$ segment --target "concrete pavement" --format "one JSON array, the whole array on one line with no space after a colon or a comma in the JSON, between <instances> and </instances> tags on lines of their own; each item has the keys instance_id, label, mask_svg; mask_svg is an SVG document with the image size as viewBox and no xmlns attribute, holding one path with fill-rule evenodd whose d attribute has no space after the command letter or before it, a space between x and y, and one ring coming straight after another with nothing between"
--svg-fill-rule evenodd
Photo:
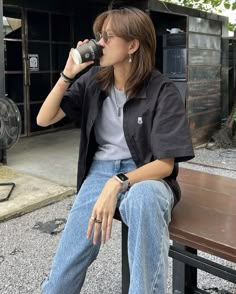
<instances>
[{"instance_id":1,"label":"concrete pavement","mask_svg":"<svg viewBox=\"0 0 236 294\"><path fill-rule=\"evenodd\" d=\"M80 131L77 129L73 129L67 130L24 138L20 138L19 142L12 148L7 151L7 165L16 170L24 172L59 184L64 186L75 187L76 185L76 176L79 147Z\"/></svg>"},{"instance_id":2,"label":"concrete pavement","mask_svg":"<svg viewBox=\"0 0 236 294\"><path fill-rule=\"evenodd\" d=\"M60 200L75 193L75 189L73 188L63 186L38 177L32 176L8 167L2 166L0 169L0 183L14 183L15 185L11 193L11 186L7 185L0 185L0 195L5 198L9 196L8 200L0 202L0 222L11 218L19 216Z\"/></svg>"},{"instance_id":3,"label":"concrete pavement","mask_svg":"<svg viewBox=\"0 0 236 294\"><path fill-rule=\"evenodd\" d=\"M6 183L13 182L15 186L8 201L0 202L0 221L25 214L39 208L75 194L76 172L76 166L78 154L79 131L77 130L63 132L28 138L21 138L17 145L8 152L8 166L0 166L0 183ZM3 198L7 196L11 186L4 186L0 185L0 197ZM70 141L65 137L70 136ZM68 153L64 152L68 149Z\"/></svg>"}]
</instances>

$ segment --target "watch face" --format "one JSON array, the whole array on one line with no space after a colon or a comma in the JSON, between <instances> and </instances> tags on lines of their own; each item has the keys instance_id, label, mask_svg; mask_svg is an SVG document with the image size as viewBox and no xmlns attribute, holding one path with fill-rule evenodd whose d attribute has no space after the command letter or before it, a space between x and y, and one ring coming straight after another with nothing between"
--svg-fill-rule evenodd
<instances>
[{"instance_id":1,"label":"watch face","mask_svg":"<svg viewBox=\"0 0 236 294\"><path fill-rule=\"evenodd\" d=\"M120 173L116 175L121 181L125 182L125 181L129 180L127 176L125 174L121 173Z\"/></svg>"}]
</instances>

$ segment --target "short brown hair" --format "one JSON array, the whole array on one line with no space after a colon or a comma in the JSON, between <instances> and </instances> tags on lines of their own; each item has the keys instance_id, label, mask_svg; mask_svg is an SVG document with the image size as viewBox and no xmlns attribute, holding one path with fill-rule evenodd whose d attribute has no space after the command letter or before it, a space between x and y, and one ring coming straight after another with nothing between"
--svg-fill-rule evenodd
<instances>
[{"instance_id":1,"label":"short brown hair","mask_svg":"<svg viewBox=\"0 0 236 294\"><path fill-rule=\"evenodd\" d=\"M149 16L143 11L133 7L128 8L124 8L109 10L99 15L95 20L93 27L94 34L101 32L104 22L108 19L112 19L111 28L115 35L122 38L127 41L130 41L136 39L139 41L139 48L132 56L131 70L130 75L125 86L126 95L133 97L141 90L146 79L150 74L155 65L156 41L156 36L153 24ZM96 76L97 81L101 83L105 91L109 91L114 83L113 66L101 68L101 69Z\"/></svg>"}]
</instances>

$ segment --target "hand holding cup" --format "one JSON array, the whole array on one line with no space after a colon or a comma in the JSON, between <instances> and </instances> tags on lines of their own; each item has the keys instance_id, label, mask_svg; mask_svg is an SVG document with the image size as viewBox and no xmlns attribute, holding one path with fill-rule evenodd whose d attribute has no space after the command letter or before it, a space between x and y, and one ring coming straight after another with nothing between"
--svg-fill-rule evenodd
<instances>
[{"instance_id":1,"label":"hand holding cup","mask_svg":"<svg viewBox=\"0 0 236 294\"><path fill-rule=\"evenodd\" d=\"M98 43L96 40L92 39L90 41L82 44L76 48L72 50L72 57L75 63L77 64L81 64L85 62L92 61L96 60L100 58L102 54L102 48Z\"/></svg>"},{"instance_id":2,"label":"hand holding cup","mask_svg":"<svg viewBox=\"0 0 236 294\"><path fill-rule=\"evenodd\" d=\"M94 61L92 60L84 62L85 63L76 64L73 59L72 54L75 49L73 47L70 51L69 57L68 58L64 69L63 72L65 75L73 79L76 75L90 65L94 63ZM88 43L90 41L87 39L83 41L79 41L77 44L77 48L78 48L83 45Z\"/></svg>"}]
</instances>

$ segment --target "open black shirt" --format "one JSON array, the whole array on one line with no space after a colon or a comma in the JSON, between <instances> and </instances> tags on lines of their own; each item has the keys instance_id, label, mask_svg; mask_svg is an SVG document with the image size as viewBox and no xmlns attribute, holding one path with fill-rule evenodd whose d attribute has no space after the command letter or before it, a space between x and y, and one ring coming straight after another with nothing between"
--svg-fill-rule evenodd
<instances>
[{"instance_id":1,"label":"open black shirt","mask_svg":"<svg viewBox=\"0 0 236 294\"><path fill-rule=\"evenodd\" d=\"M172 174L168 177L164 179L170 186L174 194L176 204L180 198L181 194L179 186L176 180L178 172L178 162L186 161L192 159L194 156L190 131L188 123L186 119L185 108L179 93L175 86L171 81L156 70L153 70L144 87L136 97L129 98L125 104L123 110L124 114L123 123L124 134L133 159L137 166L139 167L157 159L170 158L175 158L175 165ZM102 104L107 95L102 89L100 84L93 78L100 67L93 66L90 70L77 79L65 94L61 104L61 108L68 117L81 127L80 150L78 166L77 187L79 189L88 172L97 148L93 127L98 114L101 109Z\"/></svg>"}]
</instances>

